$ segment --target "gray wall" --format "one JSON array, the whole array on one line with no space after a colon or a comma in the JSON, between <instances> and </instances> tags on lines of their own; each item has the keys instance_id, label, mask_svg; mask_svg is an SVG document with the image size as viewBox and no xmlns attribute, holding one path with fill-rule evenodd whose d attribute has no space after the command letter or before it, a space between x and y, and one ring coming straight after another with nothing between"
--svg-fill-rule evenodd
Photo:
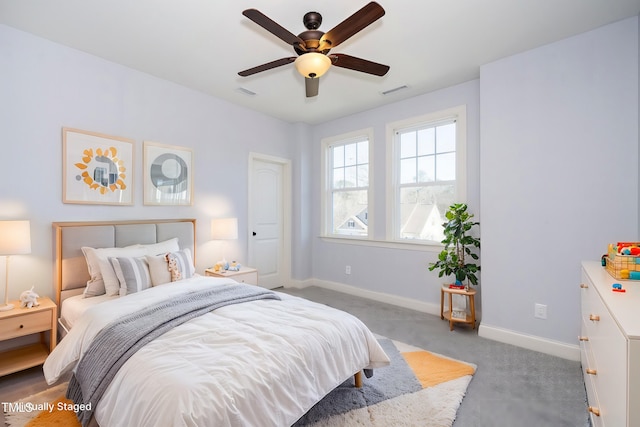
<instances>
[{"instance_id":1,"label":"gray wall","mask_svg":"<svg viewBox=\"0 0 640 427\"><path fill-rule=\"evenodd\" d=\"M610 242L638 239L638 18L632 18L574 37L492 63L481 68L481 195L483 258L482 284L483 326L516 331L557 341L574 343L579 330L579 304L580 260L599 260ZM534 302L548 305L548 321L534 319Z\"/></svg>"},{"instance_id":2,"label":"gray wall","mask_svg":"<svg viewBox=\"0 0 640 427\"><path fill-rule=\"evenodd\" d=\"M52 295L53 250L51 225L53 221L192 217L198 219L197 240L197 268L200 273L221 257L220 246L210 240L210 220L215 217L234 216L239 218L239 240L229 243L226 253L238 259L247 259L247 198L248 158L251 151L291 159L297 166L300 147L305 142L307 130L200 93L19 31L0 25L0 141L3 166L0 170L0 219L31 219L32 255L12 257L10 298L17 298L21 291L34 285L40 295ZM62 126L134 139L134 206L75 205L62 203ZM142 144L144 140L192 148L194 152L194 205L190 207L168 207L142 206ZM306 224L298 221L293 232L293 265L304 265L309 262ZM297 185L293 205L300 212L300 196L308 192ZM299 183L301 170L294 171L294 182ZM306 278L310 272L308 268L297 269ZM0 273L4 278L4 262L1 262Z\"/></svg>"}]
</instances>

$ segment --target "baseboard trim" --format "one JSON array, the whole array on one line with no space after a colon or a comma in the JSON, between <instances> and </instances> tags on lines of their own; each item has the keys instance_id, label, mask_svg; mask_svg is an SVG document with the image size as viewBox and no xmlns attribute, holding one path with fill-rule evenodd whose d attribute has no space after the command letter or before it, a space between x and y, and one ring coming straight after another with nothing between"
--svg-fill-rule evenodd
<instances>
[{"instance_id":1,"label":"baseboard trim","mask_svg":"<svg viewBox=\"0 0 640 427\"><path fill-rule=\"evenodd\" d=\"M547 339L497 327L482 323L479 327L478 333L480 337L540 352L565 359L575 361L580 361L580 349L578 345L571 345L561 342Z\"/></svg>"},{"instance_id":2,"label":"baseboard trim","mask_svg":"<svg viewBox=\"0 0 640 427\"><path fill-rule=\"evenodd\" d=\"M323 288L380 302L387 303L401 307L440 316L440 307L438 304L428 303L413 299L380 292L372 291L337 282L315 279L311 279L311 283L306 286L315 286Z\"/></svg>"}]
</instances>

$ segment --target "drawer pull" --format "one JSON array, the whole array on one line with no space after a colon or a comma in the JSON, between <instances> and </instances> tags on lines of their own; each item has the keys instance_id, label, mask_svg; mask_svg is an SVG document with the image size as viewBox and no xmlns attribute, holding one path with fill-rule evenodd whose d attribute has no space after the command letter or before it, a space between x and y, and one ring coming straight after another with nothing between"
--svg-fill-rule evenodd
<instances>
[{"instance_id":1,"label":"drawer pull","mask_svg":"<svg viewBox=\"0 0 640 427\"><path fill-rule=\"evenodd\" d=\"M19 327L20 329L24 328L24 325L21 324Z\"/></svg>"},{"instance_id":2,"label":"drawer pull","mask_svg":"<svg viewBox=\"0 0 640 427\"><path fill-rule=\"evenodd\" d=\"M597 416L600 416L600 412L598 408L590 406L588 408L588 412L590 412Z\"/></svg>"},{"instance_id":3,"label":"drawer pull","mask_svg":"<svg viewBox=\"0 0 640 427\"><path fill-rule=\"evenodd\" d=\"M579 341L589 341L589 338L585 336L579 336L578 339L579 337Z\"/></svg>"},{"instance_id":4,"label":"drawer pull","mask_svg":"<svg viewBox=\"0 0 640 427\"><path fill-rule=\"evenodd\" d=\"M588 367L585 371L587 374L592 375L597 375L597 370L593 369L588 369Z\"/></svg>"},{"instance_id":5,"label":"drawer pull","mask_svg":"<svg viewBox=\"0 0 640 427\"><path fill-rule=\"evenodd\" d=\"M589 317L589 320L594 321L600 321L600 317L599 315L595 315L591 314Z\"/></svg>"},{"instance_id":6,"label":"drawer pull","mask_svg":"<svg viewBox=\"0 0 640 427\"><path fill-rule=\"evenodd\" d=\"M588 287L588 285L586 284L580 284L580 288L585 289L589 288Z\"/></svg>"}]
</instances>

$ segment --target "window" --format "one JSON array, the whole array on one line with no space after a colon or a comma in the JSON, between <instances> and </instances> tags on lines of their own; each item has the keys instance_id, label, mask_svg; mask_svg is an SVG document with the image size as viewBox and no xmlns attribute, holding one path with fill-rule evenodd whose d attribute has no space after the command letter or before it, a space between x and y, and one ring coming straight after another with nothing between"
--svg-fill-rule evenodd
<instances>
[{"instance_id":1,"label":"window","mask_svg":"<svg viewBox=\"0 0 640 427\"><path fill-rule=\"evenodd\" d=\"M370 219L369 213L370 165L371 167L370 150L371 130L365 130L323 140L323 165L322 169L325 176L323 180L324 185L323 210L324 235L335 237L369 237Z\"/></svg>"},{"instance_id":2,"label":"window","mask_svg":"<svg viewBox=\"0 0 640 427\"><path fill-rule=\"evenodd\" d=\"M388 216L389 220L388 228L391 240L430 243L440 242L443 238L441 225L445 220L444 215L451 203L464 201L466 184L465 177L466 158L465 153L466 127L465 107L458 107L442 112L391 124L387 127L391 146L388 155L390 166L389 203Z\"/></svg>"}]
</instances>

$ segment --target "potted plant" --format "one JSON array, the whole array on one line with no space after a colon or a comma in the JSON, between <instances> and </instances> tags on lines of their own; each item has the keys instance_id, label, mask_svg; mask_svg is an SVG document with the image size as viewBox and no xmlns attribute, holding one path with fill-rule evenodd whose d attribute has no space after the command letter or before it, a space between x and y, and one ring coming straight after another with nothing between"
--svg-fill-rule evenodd
<instances>
[{"instance_id":1,"label":"potted plant","mask_svg":"<svg viewBox=\"0 0 640 427\"><path fill-rule=\"evenodd\" d=\"M480 223L473 221L474 215L467 212L467 205L463 203L458 203L450 206L445 215L447 221L442 224L444 228L443 232L445 237L441 243L445 244L444 248L439 254L437 262L430 264L429 269L431 271L439 268L439 277L448 276L454 276L457 285L464 285L467 289L469 284L478 285L478 279L477 274L480 270L480 266L474 263L467 261L480 259L474 249L480 248L480 239L470 235L472 228Z\"/></svg>"}]
</instances>

